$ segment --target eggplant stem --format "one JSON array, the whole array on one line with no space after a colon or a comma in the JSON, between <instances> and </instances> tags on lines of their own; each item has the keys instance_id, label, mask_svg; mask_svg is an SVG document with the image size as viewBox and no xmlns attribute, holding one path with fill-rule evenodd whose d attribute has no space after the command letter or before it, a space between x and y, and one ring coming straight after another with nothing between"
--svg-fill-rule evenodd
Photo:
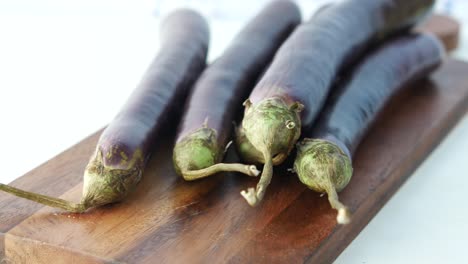
<instances>
[{"instance_id":1,"label":"eggplant stem","mask_svg":"<svg viewBox=\"0 0 468 264\"><path fill-rule=\"evenodd\" d=\"M334 185L331 181L331 179L329 179L328 184L330 185L325 188L325 189L328 195L328 199L330 204L332 208L337 210L338 211L337 218L337 223L340 224L346 224L350 223L351 219L351 214L348 208L343 204L339 201L339 198L336 189Z\"/></svg>"},{"instance_id":2,"label":"eggplant stem","mask_svg":"<svg viewBox=\"0 0 468 264\"><path fill-rule=\"evenodd\" d=\"M48 196L31 192L26 191L4 184L0 184L0 190L1 190L19 197L27 199L47 206L58 208L71 212L76 213L81 213L88 209L83 203L74 203L58 198Z\"/></svg>"},{"instance_id":3,"label":"eggplant stem","mask_svg":"<svg viewBox=\"0 0 468 264\"><path fill-rule=\"evenodd\" d=\"M200 179L221 172L229 171L232 172L239 172L249 176L254 177L258 176L261 172L253 165L248 165L236 163L218 163L209 167L197 170L183 171L182 173L184 180L190 181Z\"/></svg>"},{"instance_id":4,"label":"eggplant stem","mask_svg":"<svg viewBox=\"0 0 468 264\"><path fill-rule=\"evenodd\" d=\"M267 148L263 151L263 155L266 162L262 171L261 177L255 189L250 187L246 192L245 190L241 191L241 194L252 207L256 206L262 201L265 194L267 188L271 181L273 173L273 159L269 148Z\"/></svg>"}]
</instances>

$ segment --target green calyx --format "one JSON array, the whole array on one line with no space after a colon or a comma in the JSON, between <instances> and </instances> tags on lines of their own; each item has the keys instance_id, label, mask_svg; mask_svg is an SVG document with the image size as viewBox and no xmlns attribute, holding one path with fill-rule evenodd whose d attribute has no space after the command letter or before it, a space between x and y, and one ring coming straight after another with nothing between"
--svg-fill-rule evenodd
<instances>
[{"instance_id":1,"label":"green calyx","mask_svg":"<svg viewBox=\"0 0 468 264\"><path fill-rule=\"evenodd\" d=\"M240 155L243 161L247 162L248 163L264 163L265 161L262 153L255 148L250 141L246 137L244 129L240 126L236 129L235 137L236 135L236 145L237 151Z\"/></svg>"},{"instance_id":2,"label":"green calyx","mask_svg":"<svg viewBox=\"0 0 468 264\"><path fill-rule=\"evenodd\" d=\"M319 139L305 139L297 145L297 155L294 164L294 168L301 182L314 191L328 194L328 199L332 207L338 211L337 222L340 224L346 224L350 222L350 213L347 207L339 201L337 193L347 186L350 180L353 172L351 160L338 146L328 141Z\"/></svg>"},{"instance_id":3,"label":"green calyx","mask_svg":"<svg viewBox=\"0 0 468 264\"><path fill-rule=\"evenodd\" d=\"M110 168L104 165L101 151L97 151L96 154L85 169L83 188L83 196L80 203L86 208L90 208L121 201L132 191L141 179L142 175L142 167L134 163L138 161L133 159L128 169L116 169Z\"/></svg>"},{"instance_id":4,"label":"green calyx","mask_svg":"<svg viewBox=\"0 0 468 264\"><path fill-rule=\"evenodd\" d=\"M274 165L281 163L287 156L293 148L300 135L301 129L301 123L299 114L303 107L300 103L296 102L289 105L282 99L278 97L272 97L264 100L254 105L248 100L244 104L246 108L241 127L237 131L236 140L237 148L241 157L250 163L266 163L263 153L267 148L273 156Z\"/></svg>"},{"instance_id":5,"label":"green calyx","mask_svg":"<svg viewBox=\"0 0 468 264\"><path fill-rule=\"evenodd\" d=\"M221 152L216 141L217 132L213 129L207 127L203 127L186 136L175 145L173 153L173 162L176 172L183 177L183 172L203 169L211 166L218 162Z\"/></svg>"},{"instance_id":6,"label":"green calyx","mask_svg":"<svg viewBox=\"0 0 468 264\"><path fill-rule=\"evenodd\" d=\"M238 172L253 177L259 176L259 172L254 165L250 165L235 163L217 163L223 158L224 150L217 143L217 134L216 130L209 128L204 123L204 126L183 138L183 139L176 144L173 154L173 161L176 172L188 181L198 180L221 172Z\"/></svg>"},{"instance_id":7,"label":"green calyx","mask_svg":"<svg viewBox=\"0 0 468 264\"><path fill-rule=\"evenodd\" d=\"M237 131L237 146L239 153L243 159L253 163L265 163L263 170L256 188L251 188L241 191L241 194L251 206L257 206L262 200L271 181L273 173L273 166L282 163L289 154L300 135L301 129L301 124L299 114L303 107L300 103L296 102L289 105L281 97L273 97L265 99L254 105L248 100L244 101L244 106L246 107L242 125Z\"/></svg>"},{"instance_id":8,"label":"green calyx","mask_svg":"<svg viewBox=\"0 0 468 264\"><path fill-rule=\"evenodd\" d=\"M352 174L352 166L350 158L336 145L328 141L319 139L303 139L297 146L297 155L294 164L294 168L301 182L315 191L320 192L328 192L330 180L337 191L341 191L350 181Z\"/></svg>"},{"instance_id":9,"label":"green calyx","mask_svg":"<svg viewBox=\"0 0 468 264\"><path fill-rule=\"evenodd\" d=\"M83 196L79 204L62 199L23 190L8 185L0 184L0 190L7 192L16 196L30 200L44 205L62 209L74 213L82 213L91 208L120 201L124 199L128 194L137 184L140 181L142 172L140 168L142 167L141 151L136 151L132 159L128 163L128 169L113 169L105 166L103 162L103 156L101 151L97 150L94 156L88 164L84 174Z\"/></svg>"}]
</instances>

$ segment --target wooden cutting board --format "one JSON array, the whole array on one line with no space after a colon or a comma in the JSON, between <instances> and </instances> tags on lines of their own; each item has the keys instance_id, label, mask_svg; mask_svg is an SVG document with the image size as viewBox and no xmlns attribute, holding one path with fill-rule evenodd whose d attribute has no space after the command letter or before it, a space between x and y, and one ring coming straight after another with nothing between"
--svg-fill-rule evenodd
<instances>
[{"instance_id":1,"label":"wooden cutting board","mask_svg":"<svg viewBox=\"0 0 468 264\"><path fill-rule=\"evenodd\" d=\"M340 196L353 212L353 222L346 226L337 226L335 220L336 212L330 208L326 197L306 189L293 174L286 172L287 166L277 167L273 180L262 205L257 208L250 208L238 192L256 184L256 179L228 173L195 182L185 182L174 173L171 162L171 137L162 138L139 187L125 202L90 211L82 215L64 213L0 192L0 253L13 263L191 263L207 262L262 263L287 262L330 263L346 247L430 152L443 138L466 111L468 104L468 64L460 61L448 60L430 79L413 85L390 103L358 150L354 164L355 172L350 183ZM91 154L99 136L99 131L11 184L25 189L78 201L81 194L83 169Z\"/></svg>"},{"instance_id":2,"label":"wooden cutting board","mask_svg":"<svg viewBox=\"0 0 468 264\"><path fill-rule=\"evenodd\" d=\"M423 32L430 32L436 35L441 40L444 45L446 49L450 51L456 49L458 46L460 34L460 26L459 22L452 17L440 14L434 14L417 27L414 31Z\"/></svg>"}]
</instances>

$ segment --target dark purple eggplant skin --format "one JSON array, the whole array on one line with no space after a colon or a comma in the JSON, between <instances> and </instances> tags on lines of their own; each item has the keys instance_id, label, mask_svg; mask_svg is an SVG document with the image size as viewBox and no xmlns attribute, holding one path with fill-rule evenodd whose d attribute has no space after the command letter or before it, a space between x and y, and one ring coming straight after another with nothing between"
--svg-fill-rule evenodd
<instances>
[{"instance_id":1,"label":"dark purple eggplant skin","mask_svg":"<svg viewBox=\"0 0 468 264\"><path fill-rule=\"evenodd\" d=\"M141 162L139 166L144 166L157 142L158 134L166 123L166 119L177 119L175 106L183 103L191 87L206 65L206 58L209 41L209 30L206 21L199 15L193 11L183 9L171 14L162 25L160 51L152 62L140 83L118 114L103 132L98 143L98 150L104 154L103 164L110 167L124 169L126 168L125 157L132 158L137 151L141 151Z\"/></svg>"},{"instance_id":2,"label":"dark purple eggplant skin","mask_svg":"<svg viewBox=\"0 0 468 264\"><path fill-rule=\"evenodd\" d=\"M218 131L217 142L222 146L226 145L232 131L231 126L232 122L241 110L241 105L253 88L258 78L272 59L276 51L293 30L301 21L300 11L296 4L290 1L273 1L257 15L238 33L224 53L210 65L206 69L197 81L191 95L186 108L177 138L177 142L191 132L201 127L207 120L207 126Z\"/></svg>"},{"instance_id":3,"label":"dark purple eggplant skin","mask_svg":"<svg viewBox=\"0 0 468 264\"><path fill-rule=\"evenodd\" d=\"M160 33L161 39L159 51L137 88L133 92L121 110L105 129L99 138L95 152L91 158L84 172L83 195L80 203L74 203L58 198L51 197L18 189L7 185L0 184L0 190L46 205L63 209L72 212L83 212L90 208L121 201L134 189L141 179L144 169L152 151L158 143L158 137L164 128L168 124L167 120L178 120L177 106L183 103L192 85L206 66L206 58L209 40L209 31L207 22L197 13L188 9L180 9L170 14L163 22Z\"/></svg>"},{"instance_id":4,"label":"dark purple eggplant skin","mask_svg":"<svg viewBox=\"0 0 468 264\"><path fill-rule=\"evenodd\" d=\"M328 198L332 208L338 210L337 222L341 224L350 223L350 211L339 201L337 192L341 191L349 182L352 176L352 156L361 140L385 105L393 95L414 81L425 77L437 68L443 60L444 54L443 46L435 36L428 34L411 34L391 40L369 53L333 91L326 104L313 127L308 130L303 130L302 135L306 137L297 146L297 154L294 164L294 168L301 182L314 191L328 194Z\"/></svg>"},{"instance_id":5,"label":"dark purple eggplant skin","mask_svg":"<svg viewBox=\"0 0 468 264\"><path fill-rule=\"evenodd\" d=\"M431 0L418 0L414 1L400 0L347 0L330 5L323 9L307 23L302 24L281 47L277 53L272 64L253 90L249 98L253 105L266 98L277 96L283 97L292 102L298 101L305 106L301 114L301 122L303 127L310 126L314 120L324 103L331 86L340 69L356 61L371 44L397 32L407 29L423 18L425 13L429 11L435 1ZM273 90L272 87L279 87Z\"/></svg>"},{"instance_id":6,"label":"dark purple eggplant skin","mask_svg":"<svg viewBox=\"0 0 468 264\"><path fill-rule=\"evenodd\" d=\"M425 34L411 34L388 42L363 59L339 88L333 91L312 129L302 131L304 137L327 140L337 144L351 158L364 135L388 100L405 85L426 76L440 65L444 56L444 52L440 43L433 35Z\"/></svg>"},{"instance_id":7,"label":"dark purple eggplant skin","mask_svg":"<svg viewBox=\"0 0 468 264\"><path fill-rule=\"evenodd\" d=\"M322 9L308 21L299 26L283 44L276 54L271 64L250 95L245 112L244 120L246 120L250 109L261 102L273 98L281 98L288 108L295 103L305 107L299 107L300 114L290 113L288 117L283 119L297 121L294 129L282 133L278 132L276 138L281 140L273 145L278 145L272 155L284 154L275 164L280 163L290 152L299 138L301 127L310 127L321 109L336 78L342 69L351 65L373 44L392 35L405 31L425 17L431 11L435 0L417 0L413 1L399 0L347 0L331 4ZM248 128L242 126L237 136L237 143L241 158L250 163L265 163L260 149L256 147L252 137L248 135ZM263 126L254 115L251 122ZM256 141L264 141L263 138Z\"/></svg>"},{"instance_id":8,"label":"dark purple eggplant skin","mask_svg":"<svg viewBox=\"0 0 468 264\"><path fill-rule=\"evenodd\" d=\"M322 9L307 22L299 26L284 43L277 52L271 64L246 101L244 116L241 126L237 129L236 143L240 156L248 163L265 163L261 177L256 189L251 188L241 193L251 206L255 206L262 198L272 176L273 166L282 163L293 149L301 133L301 129L310 127L323 106L335 79L343 68L352 64L373 44L395 34L407 31L412 26L424 18L432 8L435 0L346 0L329 5Z\"/></svg>"},{"instance_id":9,"label":"dark purple eggplant skin","mask_svg":"<svg viewBox=\"0 0 468 264\"><path fill-rule=\"evenodd\" d=\"M208 167L222 160L225 148L232 135L232 122L241 113L242 103L250 93L260 75L271 61L276 51L293 30L301 21L301 15L298 7L293 1L272 1L238 33L223 54L208 66L197 81L185 108L185 112L179 127L174 154L174 164L178 172L183 175L180 171L198 170ZM180 142L193 140L194 132L203 128L207 130L205 134L207 138L201 139L199 135L197 140L207 140L202 146L191 144L181 146ZM205 162L198 161L201 151L196 151L202 147L204 152L208 149L212 157L200 159Z\"/></svg>"}]
</instances>

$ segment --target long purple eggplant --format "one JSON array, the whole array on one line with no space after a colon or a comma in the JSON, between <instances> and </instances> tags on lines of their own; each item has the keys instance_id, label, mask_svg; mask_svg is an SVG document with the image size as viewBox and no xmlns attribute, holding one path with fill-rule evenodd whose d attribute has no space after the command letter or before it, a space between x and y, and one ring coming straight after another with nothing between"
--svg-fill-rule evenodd
<instances>
[{"instance_id":1,"label":"long purple eggplant","mask_svg":"<svg viewBox=\"0 0 468 264\"><path fill-rule=\"evenodd\" d=\"M84 175L83 195L80 203L76 204L60 199L24 191L7 185L0 184L0 190L53 207L57 207L72 212L83 212L89 208L120 201L134 188L140 180L147 162L151 155L152 150L158 142L158 136L168 119L177 119L176 105L183 102L196 79L206 66L206 58L209 40L209 29L205 20L196 12L186 9L180 9L169 15L163 22L161 28L161 45L158 53L142 80L118 114L103 132L99 140L95 151L85 170Z\"/></svg>"},{"instance_id":2,"label":"long purple eggplant","mask_svg":"<svg viewBox=\"0 0 468 264\"><path fill-rule=\"evenodd\" d=\"M300 22L301 16L297 5L289 1L274 1L267 6L243 28L223 54L208 67L197 81L188 102L183 119L180 126L173 155L175 169L186 180L193 180L205 177L221 171L235 171L256 177L259 173L253 165L219 163L223 158L232 130L232 122L241 110L241 105L250 92L259 76L273 57L280 45Z\"/></svg>"},{"instance_id":3,"label":"long purple eggplant","mask_svg":"<svg viewBox=\"0 0 468 264\"><path fill-rule=\"evenodd\" d=\"M349 78L344 81L331 95L313 128L303 131L303 135L307 137L297 144L297 155L293 166L300 180L311 189L320 192L326 192L331 206L338 211L337 222L341 224L347 224L350 220L350 214L347 208L338 199L337 191L341 191L350 181L352 174L352 155L369 127L374 121L385 104L394 94L411 82L426 76L441 64L444 52L442 45L433 35L423 34L418 35L414 34L402 37L385 44L366 57L353 71Z\"/></svg>"},{"instance_id":4,"label":"long purple eggplant","mask_svg":"<svg viewBox=\"0 0 468 264\"><path fill-rule=\"evenodd\" d=\"M309 127L322 107L335 78L343 67L352 63L373 43L397 32L407 30L426 15L433 5L434 0L348 0L331 4L296 29L280 48L269 68L254 89L245 104L245 114L241 125L237 131L237 143L240 154L248 163L265 163L261 177L256 189L251 188L241 193L250 205L255 206L262 200L273 173L273 165L279 164L289 155L300 135L302 127Z\"/></svg>"}]
</instances>

